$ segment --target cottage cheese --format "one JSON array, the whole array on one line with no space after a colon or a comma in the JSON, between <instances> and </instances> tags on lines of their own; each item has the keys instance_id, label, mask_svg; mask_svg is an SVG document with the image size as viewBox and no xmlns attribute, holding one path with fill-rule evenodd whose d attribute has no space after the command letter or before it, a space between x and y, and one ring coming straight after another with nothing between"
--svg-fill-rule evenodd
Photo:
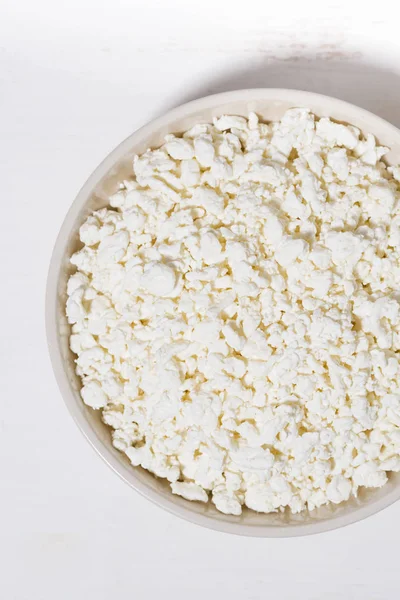
<instances>
[{"instance_id":1,"label":"cottage cheese","mask_svg":"<svg viewBox=\"0 0 400 600\"><path fill-rule=\"evenodd\" d=\"M259 123L257 117L222 116L211 124L198 124L181 137L168 135L163 146L135 158L132 175L110 199L110 207L94 212L79 229L83 247L70 260L78 268L69 281L66 311L72 330L70 345L76 356L76 370L82 381L82 398L89 407L102 410L104 422L111 427L114 446L127 455L134 466L139 465L171 483L172 492L192 501L211 502L223 513L239 515L243 506L265 513L287 509L295 513L330 503L338 504L357 494L359 488L384 486L390 471L400 471L400 205L400 168L387 168L381 160L386 150L358 129L315 116L307 109L290 109L278 123Z\"/></svg>"}]
</instances>

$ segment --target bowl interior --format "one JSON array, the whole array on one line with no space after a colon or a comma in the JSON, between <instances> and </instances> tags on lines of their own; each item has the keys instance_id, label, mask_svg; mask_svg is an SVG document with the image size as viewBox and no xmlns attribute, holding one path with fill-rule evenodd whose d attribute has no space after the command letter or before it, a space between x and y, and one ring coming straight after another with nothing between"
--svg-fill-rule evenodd
<instances>
[{"instance_id":1,"label":"bowl interior","mask_svg":"<svg viewBox=\"0 0 400 600\"><path fill-rule=\"evenodd\" d=\"M217 511L213 505L187 501L171 493L169 485L141 468L132 467L127 457L112 446L110 429L102 423L100 413L84 406L79 393L80 382L75 373L74 356L69 348L70 328L65 318L66 284L69 276L75 269L69 262L70 255L81 247L78 236L79 227L91 211L107 206L109 195L117 190L119 182L132 174L132 160L134 155L161 145L166 134L184 132L196 123L207 122L222 114L248 115L249 111L255 111L263 121L279 120L287 108L304 106L309 108L319 117L325 116L357 126L365 133L373 133L380 143L392 149L385 159L390 164L400 164L400 132L388 123L363 110L338 100L310 93L287 90L260 89L226 93L201 99L177 108L133 134L109 155L88 180L78 195L65 220L56 243L49 272L46 312L47 331L51 358L58 383L67 405L82 431L102 457L126 482L153 501L181 517L212 528L239 534L259 536L283 536L308 534L338 527L365 517L390 504L400 496L400 474L391 475L387 484L379 490L363 490L358 497L340 505L328 505L315 510L294 515L287 512L264 515L245 509L240 517L225 515Z\"/></svg>"}]
</instances>

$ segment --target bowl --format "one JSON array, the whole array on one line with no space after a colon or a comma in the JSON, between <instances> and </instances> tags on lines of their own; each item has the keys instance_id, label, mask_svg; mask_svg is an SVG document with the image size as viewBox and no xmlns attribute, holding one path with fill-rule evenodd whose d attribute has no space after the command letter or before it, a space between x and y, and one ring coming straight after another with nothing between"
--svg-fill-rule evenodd
<instances>
[{"instance_id":1,"label":"bowl","mask_svg":"<svg viewBox=\"0 0 400 600\"><path fill-rule=\"evenodd\" d=\"M245 509L241 516L226 515L217 511L214 505L188 501L172 494L166 481L157 478L140 467L133 467L126 456L112 446L110 429L102 422L100 412L85 406L80 396L80 381L75 373L74 356L69 347L70 328L65 317L66 285L69 276L74 270L68 259L80 246L78 231L81 224L91 212L107 205L109 195L116 191L119 182L130 174L133 155L161 145L166 134L184 132L196 123L207 122L223 114L248 116L249 111L254 111L265 121L278 120L290 107L309 107L318 117L329 116L336 120L355 125L365 133L372 133L381 144L392 149L385 158L389 164L400 164L400 131L384 120L360 108L337 99L307 92L285 89L249 89L217 94L190 102L172 110L136 131L107 156L82 187L66 216L56 241L48 275L46 298L46 330L51 361L59 388L70 413L86 438L101 457L126 483L157 505L182 518L202 526L229 533L261 537L281 537L306 535L330 530L358 521L383 509L400 498L400 474L391 474L387 483L380 489L362 490L359 496L339 505L328 505L292 516L289 512L264 514Z\"/></svg>"}]
</instances>

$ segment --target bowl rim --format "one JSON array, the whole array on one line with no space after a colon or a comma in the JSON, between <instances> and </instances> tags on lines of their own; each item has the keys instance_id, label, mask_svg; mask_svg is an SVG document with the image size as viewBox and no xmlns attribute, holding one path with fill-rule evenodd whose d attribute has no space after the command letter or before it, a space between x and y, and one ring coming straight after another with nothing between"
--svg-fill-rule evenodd
<instances>
[{"instance_id":1,"label":"bowl rim","mask_svg":"<svg viewBox=\"0 0 400 600\"><path fill-rule=\"evenodd\" d=\"M216 519L206 514L200 514L176 503L171 499L146 486L137 478L134 483L129 475L133 470L117 459L109 448L99 440L94 430L79 408L64 367L64 360L61 352L57 327L57 304L58 284L64 250L73 223L84 202L111 167L129 151L140 139L165 126L170 122L191 113L238 101L250 102L255 100L276 101L277 97L290 101L294 106L321 103L328 103L336 108L368 119L394 136L400 137L400 130L382 118L360 107L336 98L312 92L281 88L257 88L253 89L242 89L214 94L199 98L175 107L136 130L111 151L87 179L79 191L65 216L55 242L50 261L47 278L45 304L45 322L48 352L58 387L69 412L87 441L108 466L127 484L153 503L172 514L192 523L214 530L243 536L280 538L285 537L297 537L330 531L362 520L381 511L400 498L400 485L386 495L362 506L349 513L340 514L327 519L293 525L277 526L265 525L247 525L240 522L234 523Z\"/></svg>"}]
</instances>

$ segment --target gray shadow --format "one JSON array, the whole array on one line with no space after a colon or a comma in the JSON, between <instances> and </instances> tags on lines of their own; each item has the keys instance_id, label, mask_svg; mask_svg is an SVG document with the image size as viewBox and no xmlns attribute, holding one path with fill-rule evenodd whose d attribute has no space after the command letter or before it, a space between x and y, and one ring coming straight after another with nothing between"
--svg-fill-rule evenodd
<instances>
[{"instance_id":1,"label":"gray shadow","mask_svg":"<svg viewBox=\"0 0 400 600\"><path fill-rule=\"evenodd\" d=\"M350 102L369 110L397 126L400 127L400 74L379 66L338 57L334 53L326 59L293 56L282 60L266 59L251 63L247 68L233 69L221 77L210 78L209 82L205 83L179 99L179 103L215 93L239 89L267 87L300 89L336 97Z\"/></svg>"}]
</instances>

